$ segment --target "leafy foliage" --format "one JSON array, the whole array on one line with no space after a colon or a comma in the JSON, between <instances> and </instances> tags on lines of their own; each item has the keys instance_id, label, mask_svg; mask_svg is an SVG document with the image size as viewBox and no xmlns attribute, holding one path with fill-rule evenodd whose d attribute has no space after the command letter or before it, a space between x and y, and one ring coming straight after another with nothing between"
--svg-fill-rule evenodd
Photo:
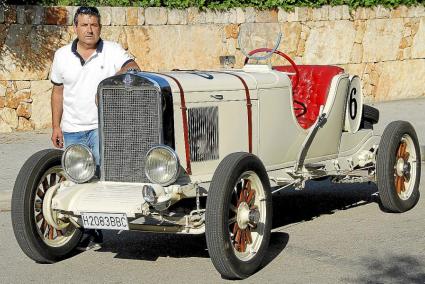
<instances>
[{"instance_id":1,"label":"leafy foliage","mask_svg":"<svg viewBox=\"0 0 425 284\"><path fill-rule=\"evenodd\" d=\"M208 0L20 0L16 1L10 0L6 0L7 3L14 4L29 4L48 5L71 6L78 6L82 5L93 6L127 6L150 7L164 7L182 9L190 7L217 9L222 10L237 7L255 7L261 9L268 9L281 7L289 10L295 7L320 7L324 5L329 5L333 6L340 5L347 5L352 8L363 7L371 7L379 5L387 7L396 7L400 5L412 6L425 4L425 0L226 0L222 1Z\"/></svg>"}]
</instances>

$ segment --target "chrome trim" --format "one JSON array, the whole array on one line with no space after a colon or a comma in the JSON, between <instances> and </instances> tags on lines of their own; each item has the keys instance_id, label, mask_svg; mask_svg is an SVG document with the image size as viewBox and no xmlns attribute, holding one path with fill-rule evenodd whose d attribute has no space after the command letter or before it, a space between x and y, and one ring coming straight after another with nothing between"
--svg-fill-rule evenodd
<instances>
[{"instance_id":1,"label":"chrome trim","mask_svg":"<svg viewBox=\"0 0 425 284\"><path fill-rule=\"evenodd\" d=\"M78 184L86 182L93 178L95 174L96 170L96 162L93 154L89 147L86 146L86 145L78 143L79 144L72 144L65 148L64 153L63 152L61 159L61 165L64 172L65 177L75 183L79 183ZM81 180L77 180L71 177L67 172L64 161L65 161L65 157L69 150L70 149L73 147L76 147L79 146L83 148L88 151L89 154L91 159L93 160L94 165L93 170L89 178Z\"/></svg>"}]
</instances>

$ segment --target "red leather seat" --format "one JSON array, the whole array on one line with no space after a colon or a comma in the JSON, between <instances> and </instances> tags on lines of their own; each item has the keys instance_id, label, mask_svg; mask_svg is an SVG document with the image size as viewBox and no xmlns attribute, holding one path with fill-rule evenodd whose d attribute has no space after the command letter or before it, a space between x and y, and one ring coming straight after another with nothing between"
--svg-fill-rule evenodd
<instances>
[{"instance_id":1,"label":"red leather seat","mask_svg":"<svg viewBox=\"0 0 425 284\"><path fill-rule=\"evenodd\" d=\"M320 106L325 104L329 90L331 81L335 75L343 73L345 69L335 66L309 65L297 65L299 72L299 79L298 84L294 90L293 88L294 109L299 124L305 129L307 129L313 125L320 111ZM293 66L274 66L273 69L284 72L294 72ZM295 103L297 100L305 105L307 110L302 116L302 109L299 104ZM295 77L291 75L292 85L294 85Z\"/></svg>"}]
</instances>

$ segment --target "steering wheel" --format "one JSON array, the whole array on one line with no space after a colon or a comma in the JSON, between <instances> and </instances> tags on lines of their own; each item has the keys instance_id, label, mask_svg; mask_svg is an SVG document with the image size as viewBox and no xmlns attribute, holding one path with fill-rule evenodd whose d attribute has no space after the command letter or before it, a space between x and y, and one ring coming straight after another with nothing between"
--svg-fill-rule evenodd
<instances>
[{"instance_id":1,"label":"steering wheel","mask_svg":"<svg viewBox=\"0 0 425 284\"><path fill-rule=\"evenodd\" d=\"M291 65L295 72L295 74L292 81L293 81L293 93L296 88L297 88L299 81L299 70L296 64L289 56L282 52L277 50L275 50L268 48L261 48L250 51L248 54L250 55L250 56L260 52L272 52L273 50L273 53L277 54L287 60ZM307 108L305 104L304 103L294 99L294 103L300 104L301 108L295 108L295 110L301 110L301 113L297 114L296 116L298 117L303 115L307 112ZM247 64L250 58L246 57L243 65Z\"/></svg>"}]
</instances>

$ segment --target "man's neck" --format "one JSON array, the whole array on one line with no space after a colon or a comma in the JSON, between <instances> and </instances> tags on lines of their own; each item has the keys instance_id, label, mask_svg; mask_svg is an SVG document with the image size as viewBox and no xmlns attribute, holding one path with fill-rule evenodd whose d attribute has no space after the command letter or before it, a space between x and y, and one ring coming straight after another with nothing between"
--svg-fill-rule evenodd
<instances>
[{"instance_id":1,"label":"man's neck","mask_svg":"<svg viewBox=\"0 0 425 284\"><path fill-rule=\"evenodd\" d=\"M91 51L96 50L97 46L97 43L93 45L89 45L80 41L77 42L77 47L78 51L84 52L88 52Z\"/></svg>"}]
</instances>

